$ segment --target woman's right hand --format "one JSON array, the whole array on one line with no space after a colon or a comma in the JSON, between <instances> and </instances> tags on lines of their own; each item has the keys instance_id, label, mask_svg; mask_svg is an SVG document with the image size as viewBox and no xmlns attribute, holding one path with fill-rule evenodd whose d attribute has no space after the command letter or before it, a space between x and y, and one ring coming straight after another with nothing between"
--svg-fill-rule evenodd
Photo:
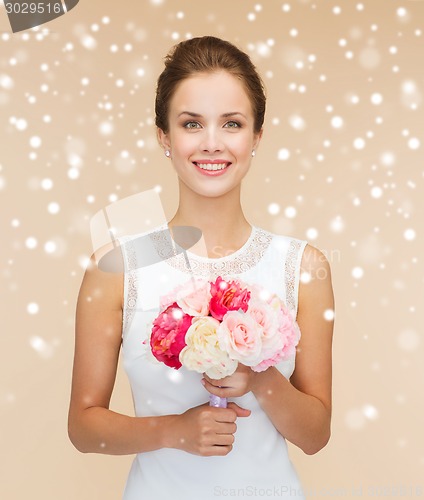
<instances>
[{"instance_id":1,"label":"woman's right hand","mask_svg":"<svg viewBox=\"0 0 424 500\"><path fill-rule=\"evenodd\" d=\"M196 455L207 456L225 456L232 450L234 441L234 435L237 429L236 420L239 417L246 417L250 415L250 410L242 408L233 402L229 402L227 408L218 408L210 406L208 403L192 408L181 414L176 416L169 429L171 436L172 443L170 447L180 449Z\"/></svg>"}]
</instances>

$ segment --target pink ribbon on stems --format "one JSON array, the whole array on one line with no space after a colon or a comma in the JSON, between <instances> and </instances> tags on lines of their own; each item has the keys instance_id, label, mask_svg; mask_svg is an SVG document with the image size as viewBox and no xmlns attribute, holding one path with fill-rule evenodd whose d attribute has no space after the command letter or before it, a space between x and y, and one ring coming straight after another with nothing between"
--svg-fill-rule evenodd
<instances>
[{"instance_id":1,"label":"pink ribbon on stems","mask_svg":"<svg viewBox=\"0 0 424 500\"><path fill-rule=\"evenodd\" d=\"M210 394L209 399L209 406L217 407L222 408L226 408L227 406L227 398L220 397L212 394Z\"/></svg>"},{"instance_id":2,"label":"pink ribbon on stems","mask_svg":"<svg viewBox=\"0 0 424 500\"><path fill-rule=\"evenodd\" d=\"M209 406L211 406L221 408L227 408L227 398L223 397L220 397L213 394L210 394L209 397ZM217 386L220 388L221 388L221 386Z\"/></svg>"}]
</instances>

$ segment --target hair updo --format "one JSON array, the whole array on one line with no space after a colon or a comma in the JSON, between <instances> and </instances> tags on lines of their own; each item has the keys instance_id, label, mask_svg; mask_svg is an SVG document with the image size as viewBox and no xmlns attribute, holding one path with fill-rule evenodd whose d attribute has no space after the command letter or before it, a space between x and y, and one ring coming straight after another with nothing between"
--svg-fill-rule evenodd
<instances>
[{"instance_id":1,"label":"hair updo","mask_svg":"<svg viewBox=\"0 0 424 500\"><path fill-rule=\"evenodd\" d=\"M155 103L155 125L165 133L169 131L168 117L169 105L179 83L197 73L209 73L224 70L240 80L244 85L249 99L251 103L254 116L254 130L257 134L261 130L264 120L266 99L262 80L248 55L229 42L212 36L204 36L183 41L173 47L165 58L165 68L158 78Z\"/></svg>"}]
</instances>

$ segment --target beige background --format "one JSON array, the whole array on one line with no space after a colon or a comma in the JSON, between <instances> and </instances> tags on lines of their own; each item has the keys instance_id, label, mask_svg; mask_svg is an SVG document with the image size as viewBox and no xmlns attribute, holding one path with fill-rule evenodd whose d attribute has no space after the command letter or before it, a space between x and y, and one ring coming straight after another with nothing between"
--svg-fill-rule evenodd
<instances>
[{"instance_id":1,"label":"beige background","mask_svg":"<svg viewBox=\"0 0 424 500\"><path fill-rule=\"evenodd\" d=\"M0 261L2 277L0 370L1 459L0 497L10 499L119 499L132 458L79 454L67 439L66 424L72 365L75 304L87 257L92 253L88 221L98 210L119 199L159 185L167 217L171 217L177 201L176 177L156 142L153 121L154 82L162 67L162 59L171 45L187 36L214 34L232 41L251 54L267 85L268 105L264 139L243 187L244 208L250 221L269 230L308 240L326 254L331 264L336 304L334 355L334 411L332 439L326 448L313 457L291 447L291 454L310 498L413 497L424 496L423 406L423 245L424 2L416 0L309 1L299 0L251 2L242 0L203 2L177 0L122 2L86 0L66 15L38 29L12 35L4 9L0 6L0 172L1 228ZM121 368L111 408L119 412L132 413L131 393Z\"/></svg>"}]
</instances>

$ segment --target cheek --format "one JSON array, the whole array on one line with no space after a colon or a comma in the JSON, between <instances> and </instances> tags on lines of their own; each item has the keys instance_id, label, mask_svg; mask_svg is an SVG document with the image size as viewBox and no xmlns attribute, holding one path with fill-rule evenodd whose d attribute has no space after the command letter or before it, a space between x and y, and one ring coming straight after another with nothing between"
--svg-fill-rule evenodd
<instances>
[{"instance_id":1,"label":"cheek","mask_svg":"<svg viewBox=\"0 0 424 500\"><path fill-rule=\"evenodd\" d=\"M234 138L234 141L232 141L232 147L234 152L238 151L238 155L243 156L250 156L253 145L252 139L251 139L250 135L247 135L241 134Z\"/></svg>"},{"instance_id":2,"label":"cheek","mask_svg":"<svg viewBox=\"0 0 424 500\"><path fill-rule=\"evenodd\" d=\"M197 143L194 134L190 135L190 134L177 133L172 137L172 141L174 153L177 152L181 155L190 154L196 146Z\"/></svg>"}]
</instances>

